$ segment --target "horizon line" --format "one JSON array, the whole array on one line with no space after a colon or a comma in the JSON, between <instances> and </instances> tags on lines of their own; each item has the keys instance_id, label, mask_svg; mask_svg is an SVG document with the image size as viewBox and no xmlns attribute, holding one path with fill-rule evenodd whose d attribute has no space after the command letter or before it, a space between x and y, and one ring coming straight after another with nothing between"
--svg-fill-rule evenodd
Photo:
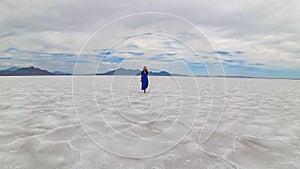
<instances>
[{"instance_id":1,"label":"horizon line","mask_svg":"<svg viewBox=\"0 0 300 169\"><path fill-rule=\"evenodd\" d=\"M65 72L60 70L56 70L52 71L51 72L46 69L41 69L40 67L34 66L27 66L25 67L16 67L19 68L28 68L32 67L47 71L52 74L50 75L8 75L0 75L1 76L74 76L88 76L92 75L101 76L132 76L129 74L123 74L125 75L119 74L112 74L114 75L104 74L118 69L137 70L141 70L137 68L136 69L132 69L122 68L122 67L108 71L100 73L88 74L90 73L81 73L77 74ZM269 79L285 79L296 80L300 80L300 77L276 77L258 76L250 76L232 75L227 76L225 75L217 75L213 76L205 75L190 75L174 73L171 73L165 70L161 70L157 71L149 71L155 73L166 72L170 74L171 75L153 75L156 76L173 76L192 77L215 77L234 78L250 78ZM66 74L54 74L52 73L57 71L62 72ZM8 67L10 68L0 70L0 71L9 69L13 67ZM139 76L139 74L134 75L137 76Z\"/></svg>"}]
</instances>

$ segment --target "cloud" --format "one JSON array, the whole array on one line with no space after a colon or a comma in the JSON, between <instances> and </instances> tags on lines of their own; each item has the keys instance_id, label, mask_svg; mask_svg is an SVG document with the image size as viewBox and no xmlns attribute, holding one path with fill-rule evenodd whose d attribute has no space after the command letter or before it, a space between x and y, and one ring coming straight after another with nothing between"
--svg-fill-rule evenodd
<instances>
[{"instance_id":1,"label":"cloud","mask_svg":"<svg viewBox=\"0 0 300 169\"><path fill-rule=\"evenodd\" d=\"M111 56L109 57L103 57L105 58L101 59L101 62L111 62L120 63L126 58L115 56Z\"/></svg>"},{"instance_id":2,"label":"cloud","mask_svg":"<svg viewBox=\"0 0 300 169\"><path fill-rule=\"evenodd\" d=\"M224 51L216 51L215 53L222 55L229 56L231 55L230 52Z\"/></svg>"},{"instance_id":3,"label":"cloud","mask_svg":"<svg viewBox=\"0 0 300 169\"><path fill-rule=\"evenodd\" d=\"M0 60L8 60L12 59L12 57L0 57Z\"/></svg>"},{"instance_id":4,"label":"cloud","mask_svg":"<svg viewBox=\"0 0 300 169\"><path fill-rule=\"evenodd\" d=\"M132 55L141 56L145 54L141 52L136 52L133 51L129 52L125 52ZM120 53L120 52L119 51L119 53Z\"/></svg>"},{"instance_id":5,"label":"cloud","mask_svg":"<svg viewBox=\"0 0 300 169\"><path fill-rule=\"evenodd\" d=\"M0 62L0 66L2 69L15 66L19 67L32 66L40 67L46 69L50 71L61 70L63 70L67 72L72 72L72 69L76 60L76 56L72 53L51 53L34 51L30 51L22 50L15 48L10 48L0 51L0 60L4 61ZM86 60L81 61L86 63Z\"/></svg>"},{"instance_id":6,"label":"cloud","mask_svg":"<svg viewBox=\"0 0 300 169\"><path fill-rule=\"evenodd\" d=\"M300 1L295 0L283 1L268 0L264 1L256 0L247 0L243 1L233 0L219 1L215 0L209 1L204 0L194 1L172 1L168 0L158 1L142 1L134 0L129 3L124 1L84 1L80 0L60 1L38 1L34 0L24 1L14 1L4 0L0 8L1 13L0 18L0 55L0 68L5 68L16 65L20 66L31 65L42 67L46 69L57 69L69 72L73 70L74 64L82 48L94 32L102 27L107 33L101 37L93 37L79 59L82 70L86 67L91 70L97 67L98 62L106 55L108 59L104 61L105 65L111 65L106 69L110 69L117 64L125 62L121 65L131 67L146 64L163 69L173 70L176 65L180 72L187 65L196 70L196 66L205 63L208 67L219 60L217 56L210 53L215 50L206 43L205 36L215 48L228 73L237 72L243 74L255 71L259 73L265 73L257 69L263 69L275 72L282 71L284 76L295 75L300 68L300 31L299 14ZM142 18L124 23L110 30L106 30L103 26L120 17L138 12L148 12L150 11L169 13L184 18L199 28L203 34L203 39L199 39L191 27L177 24L174 20L169 20L165 17L158 16L150 18ZM169 32L175 34L176 38L190 44L200 52L197 56L186 46L176 39L162 35ZM159 28L168 28L168 32L162 32L161 36L148 34L150 29L159 32ZM124 39L117 44L117 38L124 34ZM114 57L125 58L121 61L116 61ZM135 32L147 32L144 34L134 35ZM144 26L135 28L136 24ZM106 44L115 44L110 47ZM168 26L162 27L163 23ZM166 65L167 61L171 64Z\"/></svg>"}]
</instances>

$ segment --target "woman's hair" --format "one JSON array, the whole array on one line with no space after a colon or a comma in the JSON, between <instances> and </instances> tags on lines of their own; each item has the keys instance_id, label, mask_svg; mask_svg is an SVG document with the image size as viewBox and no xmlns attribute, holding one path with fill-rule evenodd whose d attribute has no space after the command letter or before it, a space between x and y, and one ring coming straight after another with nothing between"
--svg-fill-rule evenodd
<instances>
[{"instance_id":1,"label":"woman's hair","mask_svg":"<svg viewBox=\"0 0 300 169\"><path fill-rule=\"evenodd\" d=\"M148 73L147 67L145 65L143 68L143 71L147 71L145 72Z\"/></svg>"}]
</instances>

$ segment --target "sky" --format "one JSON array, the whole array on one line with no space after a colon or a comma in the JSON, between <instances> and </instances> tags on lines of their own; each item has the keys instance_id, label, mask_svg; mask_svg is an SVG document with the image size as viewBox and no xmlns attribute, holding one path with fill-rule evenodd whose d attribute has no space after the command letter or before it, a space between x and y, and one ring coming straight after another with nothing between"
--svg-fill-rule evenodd
<instances>
[{"instance_id":1,"label":"sky","mask_svg":"<svg viewBox=\"0 0 300 169\"><path fill-rule=\"evenodd\" d=\"M180 0L162 0L158 1L148 0L117 1L113 0L107 1L97 0L93 1L75 0L70 1L46 0L42 1L36 0L1 0L0 5L0 68L35 66L52 71L58 70L67 72L84 73L103 72L121 67L127 68L140 69L146 64L151 71L165 70L174 73L193 75L215 75L288 78L300 78L300 10L300 1L296 0L283 1L279 0L226 0L222 1L212 0L192 0L188 1Z\"/></svg>"}]
</instances>

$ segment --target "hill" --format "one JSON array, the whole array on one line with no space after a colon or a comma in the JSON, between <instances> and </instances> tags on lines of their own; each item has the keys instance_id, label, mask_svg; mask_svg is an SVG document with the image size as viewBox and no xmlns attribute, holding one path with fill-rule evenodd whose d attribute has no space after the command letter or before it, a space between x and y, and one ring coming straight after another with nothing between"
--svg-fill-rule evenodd
<instances>
[{"instance_id":1,"label":"hill","mask_svg":"<svg viewBox=\"0 0 300 169\"><path fill-rule=\"evenodd\" d=\"M47 71L48 70L43 70L39 68L36 68L32 66L28 67L22 68L20 68L15 67L9 68L5 70L1 70L0 72L0 76L25 76L42 75L51 75L53 74Z\"/></svg>"},{"instance_id":2,"label":"hill","mask_svg":"<svg viewBox=\"0 0 300 169\"><path fill-rule=\"evenodd\" d=\"M136 69L130 69L118 68L118 69L110 71L104 73L96 74L97 75L140 75L141 71L142 70ZM176 75L165 71L155 72L150 71L149 74L151 76L169 76ZM175 74L177 75L175 76L183 76L181 75Z\"/></svg>"}]
</instances>

